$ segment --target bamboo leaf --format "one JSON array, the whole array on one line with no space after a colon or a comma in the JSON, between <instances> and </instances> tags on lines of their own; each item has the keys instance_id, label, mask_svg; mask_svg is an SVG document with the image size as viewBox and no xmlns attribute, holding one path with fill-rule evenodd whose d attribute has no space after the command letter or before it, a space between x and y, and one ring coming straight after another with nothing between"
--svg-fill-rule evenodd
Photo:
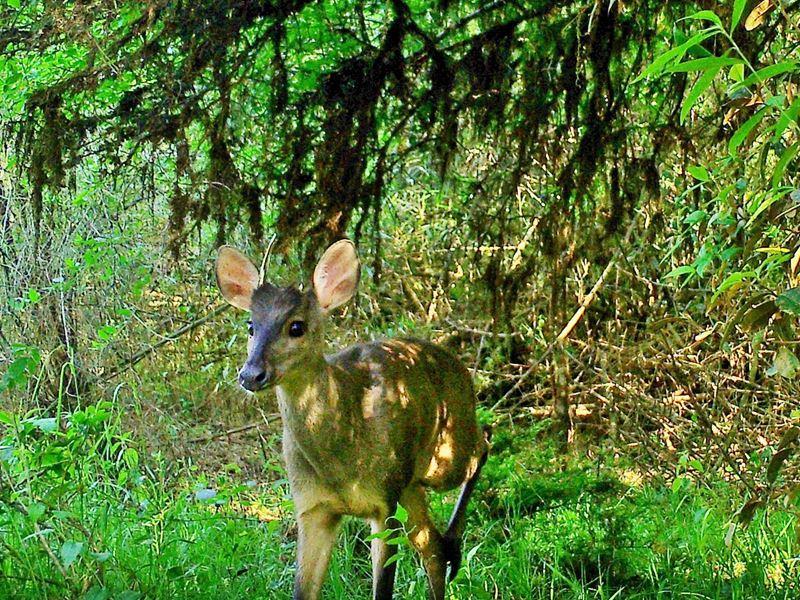
<instances>
[{"instance_id":1,"label":"bamboo leaf","mask_svg":"<svg viewBox=\"0 0 800 600\"><path fill-rule=\"evenodd\" d=\"M746 6L747 0L735 0L734 5L732 16L731 27L731 32L735 29L740 21Z\"/></svg>"},{"instance_id":2,"label":"bamboo leaf","mask_svg":"<svg viewBox=\"0 0 800 600\"><path fill-rule=\"evenodd\" d=\"M704 71L710 68L743 64L743 60L732 57L724 57L712 56L708 57L690 60L678 63L669 67L666 71L673 72L681 72Z\"/></svg>"},{"instance_id":3,"label":"bamboo leaf","mask_svg":"<svg viewBox=\"0 0 800 600\"><path fill-rule=\"evenodd\" d=\"M784 150L775 168L772 179L772 183L773 187L777 187L789 163L796 155L798 151L798 142L796 142Z\"/></svg>"},{"instance_id":4,"label":"bamboo leaf","mask_svg":"<svg viewBox=\"0 0 800 600\"><path fill-rule=\"evenodd\" d=\"M705 30L696 34L678 46L671 48L654 59L654 61L631 83L636 83L648 77L662 74L669 63L674 60L680 61L689 48L700 43L715 34L713 30Z\"/></svg>"},{"instance_id":5,"label":"bamboo leaf","mask_svg":"<svg viewBox=\"0 0 800 600\"><path fill-rule=\"evenodd\" d=\"M717 14L710 10L702 10L695 13L684 18L686 20L695 20L708 21L714 24L722 29L723 27L721 20Z\"/></svg>"},{"instance_id":6,"label":"bamboo leaf","mask_svg":"<svg viewBox=\"0 0 800 600\"><path fill-rule=\"evenodd\" d=\"M790 123L795 122L800 114L800 96L798 96L787 109L782 112L776 123L773 137L773 141L778 141Z\"/></svg>"},{"instance_id":7,"label":"bamboo leaf","mask_svg":"<svg viewBox=\"0 0 800 600\"><path fill-rule=\"evenodd\" d=\"M784 62L773 64L756 71L739 83L734 86L733 90L738 90L756 83L763 83L776 76L789 72L797 70L798 66L797 61L784 61Z\"/></svg>"},{"instance_id":8,"label":"bamboo leaf","mask_svg":"<svg viewBox=\"0 0 800 600\"><path fill-rule=\"evenodd\" d=\"M680 123L684 124L692 108L697 101L713 82L721 67L713 67L704 72L698 79L683 102L680 114Z\"/></svg>"},{"instance_id":9,"label":"bamboo leaf","mask_svg":"<svg viewBox=\"0 0 800 600\"><path fill-rule=\"evenodd\" d=\"M729 153L733 156L737 156L737 149L750 133L758 123L762 120L766 113L766 108L762 108L753 115L738 128L729 141L728 148Z\"/></svg>"}]
</instances>

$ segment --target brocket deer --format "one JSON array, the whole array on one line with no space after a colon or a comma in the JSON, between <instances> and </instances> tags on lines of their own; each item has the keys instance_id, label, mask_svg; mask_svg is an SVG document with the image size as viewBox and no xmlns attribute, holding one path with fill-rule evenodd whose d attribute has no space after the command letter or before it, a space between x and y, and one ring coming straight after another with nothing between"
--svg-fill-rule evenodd
<instances>
[{"instance_id":1,"label":"brocket deer","mask_svg":"<svg viewBox=\"0 0 800 600\"><path fill-rule=\"evenodd\" d=\"M352 298L359 280L359 263L353 243L343 239L328 248L314 270L311 287L307 292L260 282L258 270L247 257L229 246L220 247L215 267L218 286L225 299L235 307L250 312L248 357L238 376L240 385L253 393L275 385L283 424L283 451L298 523L298 556L294 590L295 600L319 599L339 523L345 514L370 520L372 531L373 599L391 599L396 561L388 561L397 549L379 533L397 525L393 517L399 502L409 514L405 526L412 546L418 551L428 578L430 598L444 599L448 566L451 580L459 569L467 503L488 453L488 433L481 431L476 418L474 389L468 372L456 357L438 345L415 339L392 339L353 345L329 356L323 353L326 315ZM425 490L449 490L463 485L445 534L440 533L429 515Z\"/></svg>"}]
</instances>

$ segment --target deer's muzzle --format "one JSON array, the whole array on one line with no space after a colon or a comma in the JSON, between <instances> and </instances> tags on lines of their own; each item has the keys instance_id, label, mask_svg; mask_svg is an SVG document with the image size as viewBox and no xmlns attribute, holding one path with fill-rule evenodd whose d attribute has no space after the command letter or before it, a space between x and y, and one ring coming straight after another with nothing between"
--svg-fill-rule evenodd
<instances>
[{"instance_id":1,"label":"deer's muzzle","mask_svg":"<svg viewBox=\"0 0 800 600\"><path fill-rule=\"evenodd\" d=\"M252 392L256 392L265 388L274 382L275 376L275 371L272 367L262 364L255 364L248 361L244 366L239 373L239 383L245 389Z\"/></svg>"}]
</instances>

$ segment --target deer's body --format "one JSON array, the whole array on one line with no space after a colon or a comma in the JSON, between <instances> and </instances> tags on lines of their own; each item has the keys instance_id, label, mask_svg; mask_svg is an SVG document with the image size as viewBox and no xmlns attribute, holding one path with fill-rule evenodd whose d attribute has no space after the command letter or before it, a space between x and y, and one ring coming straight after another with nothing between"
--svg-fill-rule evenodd
<instances>
[{"instance_id":1,"label":"deer's body","mask_svg":"<svg viewBox=\"0 0 800 600\"><path fill-rule=\"evenodd\" d=\"M338 242L328 250L315 271L313 294L257 283L257 273L251 263L230 248L221 250L216 273L224 295L232 304L252 311L252 325L248 360L239 375L243 386L254 391L275 382L282 417L284 456L298 520L298 570L295 583L295 600L316 600L319 596L341 516L352 515L370 520L374 534L390 526L399 502L408 512L409 539L420 554L429 580L432 599L443 599L448 564L453 576L458 569L466 505L487 452L487 443L477 424L473 386L468 372L454 356L439 346L417 339L393 339L355 345L329 356L323 354L322 328L325 312L350 298L356 286L358 264L350 242ZM377 535L372 541L374 599L391 599L395 567L386 563L397 548ZM464 485L446 533L441 534L427 514L426 489L445 490Z\"/></svg>"},{"instance_id":2,"label":"deer's body","mask_svg":"<svg viewBox=\"0 0 800 600\"><path fill-rule=\"evenodd\" d=\"M479 440L471 379L461 363L442 348L420 340L394 339L353 346L333 355L322 357L306 371L284 379L277 388L284 429L284 453L293 487L303 499L295 508L300 512L322 502L339 512L364 518L386 517L390 502L413 482L439 490L450 490L464 482L470 469L474 471Z\"/></svg>"}]
</instances>

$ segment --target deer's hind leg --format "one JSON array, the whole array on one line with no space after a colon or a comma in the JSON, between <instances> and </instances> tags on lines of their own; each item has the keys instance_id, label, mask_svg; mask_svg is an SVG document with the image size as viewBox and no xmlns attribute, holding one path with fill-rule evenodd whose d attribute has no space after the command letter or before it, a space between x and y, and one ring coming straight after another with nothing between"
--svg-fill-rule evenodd
<instances>
[{"instance_id":1,"label":"deer's hind leg","mask_svg":"<svg viewBox=\"0 0 800 600\"><path fill-rule=\"evenodd\" d=\"M402 492L400 503L408 512L408 521L407 525L409 540L420 556L429 582L429 597L433 600L444 600L445 596L446 572L447 562L443 538L430 517L428 510L425 488L419 484L412 484Z\"/></svg>"}]
</instances>

